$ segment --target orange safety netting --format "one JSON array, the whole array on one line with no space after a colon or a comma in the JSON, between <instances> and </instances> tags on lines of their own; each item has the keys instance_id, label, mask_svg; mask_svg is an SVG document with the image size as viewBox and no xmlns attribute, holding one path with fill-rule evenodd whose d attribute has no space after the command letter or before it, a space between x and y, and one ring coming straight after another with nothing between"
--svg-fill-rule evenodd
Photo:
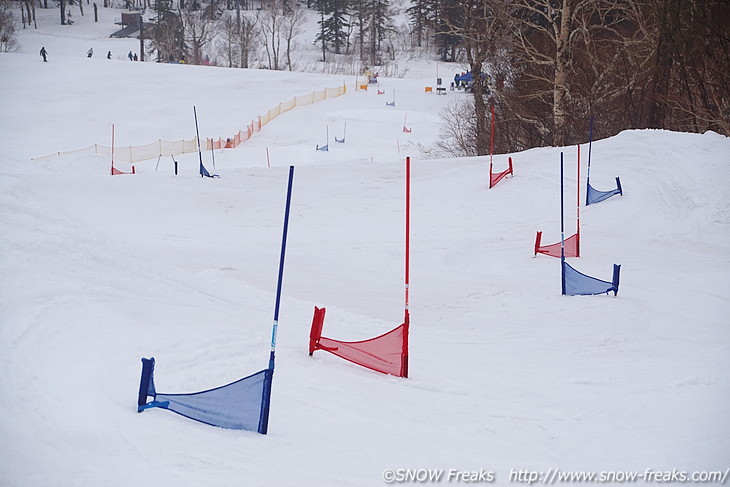
<instances>
[{"instance_id":1,"label":"orange safety netting","mask_svg":"<svg viewBox=\"0 0 730 487\"><path fill-rule=\"evenodd\" d=\"M262 127L280 115L298 106L303 106L319 101L340 96L347 92L345 83L341 87L325 89L313 92L307 95L297 96L286 102L279 103L263 115L259 116L242 130L231 137L212 139L206 139L206 150L229 148L235 148L243 142L251 138L254 132L260 131ZM152 143L140 146L116 147L114 157L115 161L132 163L162 156L172 156L185 153L192 153L198 150L197 137L189 140L171 141L158 140ZM76 150L56 153L33 158L34 161L40 161L71 154L97 154L111 157L113 147L96 144L88 147Z\"/></svg>"}]
</instances>

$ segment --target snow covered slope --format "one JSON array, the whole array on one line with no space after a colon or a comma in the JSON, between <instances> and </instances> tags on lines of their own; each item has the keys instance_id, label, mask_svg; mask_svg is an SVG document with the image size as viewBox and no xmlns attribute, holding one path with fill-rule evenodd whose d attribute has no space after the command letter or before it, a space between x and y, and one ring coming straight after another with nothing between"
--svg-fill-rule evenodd
<instances>
[{"instance_id":1,"label":"snow covered slope","mask_svg":"<svg viewBox=\"0 0 730 487\"><path fill-rule=\"evenodd\" d=\"M589 275L609 280L613 262L623 265L619 296L561 297L559 260L531 254L537 229L548 244L560 239L559 164L561 150L566 160L566 232L574 232L576 147L544 148L513 154L515 175L488 191L488 158L426 159L438 135L439 109L459 93L441 97L423 92L431 79L384 79L385 95L354 90L355 79L335 76L141 63L84 56L91 40L48 35L41 40L51 54L47 64L38 56L33 33L23 34L24 53L0 54L0 97L5 115L0 123L0 362L0 486L179 485L380 486L385 468L494 470L497 485L509 484L511 470L724 470L730 466L730 345L730 200L730 139L717 135L635 130L592 143L591 184L607 190L620 175L625 194L581 210L582 257L570 263ZM288 168L296 166L269 434L222 430L158 410L136 413L136 397L142 356L157 358L157 388L170 392L190 392L220 385L266 368ZM237 149L215 151L216 180L198 177L198 154L177 155L181 173L174 177L171 157L137 163L137 175L110 177L108 158L78 154L34 163L32 157L109 142L114 122L118 147L194 137L193 105L197 107L202 137L227 137L279 102L345 82L348 94L285 113ZM320 352L309 358L307 344L313 305L328 307L325 335L344 340L367 339L399 325L403 317L404 157L413 157L410 378L399 379L374 373ZM314 151L329 127L329 152ZM506 154L494 157L496 170L506 167ZM335 144L346 122L347 143ZM397 107L385 106L395 88ZM411 134L401 132L406 112ZM212 169L210 152L202 160Z\"/></svg>"}]
</instances>

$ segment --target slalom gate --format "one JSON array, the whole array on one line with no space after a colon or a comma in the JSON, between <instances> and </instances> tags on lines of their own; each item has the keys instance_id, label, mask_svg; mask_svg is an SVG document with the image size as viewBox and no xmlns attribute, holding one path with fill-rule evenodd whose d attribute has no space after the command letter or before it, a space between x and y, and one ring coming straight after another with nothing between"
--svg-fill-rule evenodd
<instances>
[{"instance_id":1,"label":"slalom gate","mask_svg":"<svg viewBox=\"0 0 730 487\"><path fill-rule=\"evenodd\" d=\"M489 184L489 189L493 188L496 184L508 175L514 175L513 170L512 158L508 157L508 168L502 172L496 173L493 172L493 160L492 162L494 143L495 121L495 112L494 103L491 106L491 123L490 146L490 154L489 177L490 177Z\"/></svg>"},{"instance_id":2,"label":"slalom gate","mask_svg":"<svg viewBox=\"0 0 730 487\"><path fill-rule=\"evenodd\" d=\"M132 164L131 169L131 173L121 171L114 166L114 151L115 127L112 123L111 154L111 162L110 175L118 175L131 174L135 174L135 168Z\"/></svg>"},{"instance_id":3,"label":"slalom gate","mask_svg":"<svg viewBox=\"0 0 730 487\"><path fill-rule=\"evenodd\" d=\"M620 265L614 264L612 281L605 281L589 276L578 271L568 264L565 259L564 214L564 202L563 181L564 177L563 164L563 154L561 151L560 164L560 178L561 242L561 286L563 295L590 295L614 292L615 297L618 292L620 272Z\"/></svg>"},{"instance_id":4,"label":"slalom gate","mask_svg":"<svg viewBox=\"0 0 730 487\"><path fill-rule=\"evenodd\" d=\"M615 177L616 183L616 188L608 191L600 191L593 188L590 183L591 154L593 123L593 116L590 120L589 147L589 151L587 171L586 200L586 205L594 204L605 200L615 195L623 195L621 184L619 177Z\"/></svg>"},{"instance_id":5,"label":"slalom gate","mask_svg":"<svg viewBox=\"0 0 730 487\"><path fill-rule=\"evenodd\" d=\"M166 409L199 422L224 428L254 431L263 434L268 433L268 425L272 382L275 365L275 354L284 263L294 170L294 166L290 166L284 220L272 333L268 367L256 373L219 387L198 392L175 394L157 392L154 381L155 358L142 358L142 369L138 397L138 413L153 408Z\"/></svg>"},{"instance_id":6,"label":"slalom gate","mask_svg":"<svg viewBox=\"0 0 730 487\"><path fill-rule=\"evenodd\" d=\"M497 173L493 173L493 165L491 161L490 162L489 172L490 180L489 189L493 188L496 184L504 178L509 175L513 175L512 157L508 157L508 168L501 172Z\"/></svg>"},{"instance_id":7,"label":"slalom gate","mask_svg":"<svg viewBox=\"0 0 730 487\"><path fill-rule=\"evenodd\" d=\"M577 197L576 212L577 216L576 225L576 233L560 242L548 245L541 245L542 231L537 231L534 249L534 255L541 254L553 257L561 258L561 250L565 257L580 257L580 144L577 147Z\"/></svg>"},{"instance_id":8,"label":"slalom gate","mask_svg":"<svg viewBox=\"0 0 730 487\"><path fill-rule=\"evenodd\" d=\"M321 146L320 145L316 145L316 150L319 151L327 151L329 150L329 146L328 141L329 143L329 137L328 126L326 126L326 133L325 144Z\"/></svg>"},{"instance_id":9,"label":"slalom gate","mask_svg":"<svg viewBox=\"0 0 730 487\"><path fill-rule=\"evenodd\" d=\"M409 283L410 217L410 157L406 157L406 168L405 267L405 305L404 320L402 324L391 330L374 338L360 341L341 341L322 336L322 331L326 309L315 307L310 333L309 348L310 357L317 350L327 351L348 361L375 371L400 377L408 377L408 361L409 353L408 349L410 320L409 315Z\"/></svg>"}]
</instances>

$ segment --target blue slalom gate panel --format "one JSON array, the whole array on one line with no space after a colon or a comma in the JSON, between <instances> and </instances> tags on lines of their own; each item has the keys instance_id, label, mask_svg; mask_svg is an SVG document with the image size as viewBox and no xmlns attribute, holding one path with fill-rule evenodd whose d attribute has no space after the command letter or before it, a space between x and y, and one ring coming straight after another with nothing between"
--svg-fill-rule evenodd
<instances>
[{"instance_id":1,"label":"blue slalom gate panel","mask_svg":"<svg viewBox=\"0 0 730 487\"><path fill-rule=\"evenodd\" d=\"M167 409L181 415L206 424L225 428L254 431L267 435L273 373L275 366L275 350L283 276L284 261L294 173L294 166L290 166L284 220L272 333L271 346L268 368L246 377L222 386L198 392L177 394L165 393L157 393L154 381L154 358L142 358L142 369L138 397L138 412L153 408ZM147 400L152 396L152 401Z\"/></svg>"},{"instance_id":2,"label":"blue slalom gate panel","mask_svg":"<svg viewBox=\"0 0 730 487\"><path fill-rule=\"evenodd\" d=\"M613 291L617 296L619 284L620 265L614 264L612 282L602 280L583 274L572 267L562 258L562 282L563 290L562 294L567 295L591 295L607 293Z\"/></svg>"},{"instance_id":3,"label":"blue slalom gate panel","mask_svg":"<svg viewBox=\"0 0 730 487\"><path fill-rule=\"evenodd\" d=\"M609 191L599 191L595 189L591 186L589 182L587 184L586 201L586 205L597 203L605 200L617 194L622 195L622 190L620 181L619 177L616 177L617 188Z\"/></svg>"},{"instance_id":4,"label":"blue slalom gate panel","mask_svg":"<svg viewBox=\"0 0 730 487\"><path fill-rule=\"evenodd\" d=\"M219 175L215 174L211 175L208 170L207 170L203 164L200 164L200 173L201 177L207 177L212 178L219 177Z\"/></svg>"},{"instance_id":5,"label":"blue slalom gate panel","mask_svg":"<svg viewBox=\"0 0 730 487\"><path fill-rule=\"evenodd\" d=\"M154 358L142 358L143 366L138 403L138 412L155 407L166 409L194 420L211 425L226 428L253 431L265 434L268 416L273 369L267 369L223 386L198 392L179 394L157 393L154 384ZM152 397L153 401L147 402L148 396Z\"/></svg>"}]
</instances>

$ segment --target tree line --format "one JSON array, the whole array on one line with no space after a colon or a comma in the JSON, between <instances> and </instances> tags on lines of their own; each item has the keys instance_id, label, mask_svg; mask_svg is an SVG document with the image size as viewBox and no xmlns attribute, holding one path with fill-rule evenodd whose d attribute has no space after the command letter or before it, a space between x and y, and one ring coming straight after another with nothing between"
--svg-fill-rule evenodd
<instances>
[{"instance_id":1,"label":"tree line","mask_svg":"<svg viewBox=\"0 0 730 487\"><path fill-rule=\"evenodd\" d=\"M587 141L589 118L595 118L594 138L608 137L626 129L652 128L701 133L709 130L730 136L730 0L414 0L413 4L442 12L434 28L440 55L444 59L462 55L474 75L473 98L468 126L474 137L454 133L458 128L450 127L452 139L461 139L450 151L481 155L488 154L489 116L490 108L493 104L498 118L496 144L498 151L509 152L539 146L562 146ZM479 73L488 74L484 81Z\"/></svg>"},{"instance_id":2,"label":"tree line","mask_svg":"<svg viewBox=\"0 0 730 487\"><path fill-rule=\"evenodd\" d=\"M498 122L495 141L497 151L504 152L548 145L561 146L586 141L589 118L595 118L594 138L603 138L631 128L658 128L694 132L714 131L730 136L730 0L412 0L394 6L391 0L124 0L124 7L143 9L148 13L142 34L148 58L163 62L211 63L240 68L297 69L292 53L306 23L316 18L317 32L313 39L303 39L321 49L321 60L337 72L369 65L389 75L388 66L398 67L409 56L436 56L439 60L459 63L473 74L470 102L448 107L445 117L461 123L447 123L441 147L454 154L483 155L489 153L490 108L494 106ZM9 0L0 0L0 47L7 51L15 46L12 13L19 6L23 27L35 25L35 8L61 8L60 22L64 24L67 7L74 4L83 16L84 0L50 0Z\"/></svg>"}]
</instances>

